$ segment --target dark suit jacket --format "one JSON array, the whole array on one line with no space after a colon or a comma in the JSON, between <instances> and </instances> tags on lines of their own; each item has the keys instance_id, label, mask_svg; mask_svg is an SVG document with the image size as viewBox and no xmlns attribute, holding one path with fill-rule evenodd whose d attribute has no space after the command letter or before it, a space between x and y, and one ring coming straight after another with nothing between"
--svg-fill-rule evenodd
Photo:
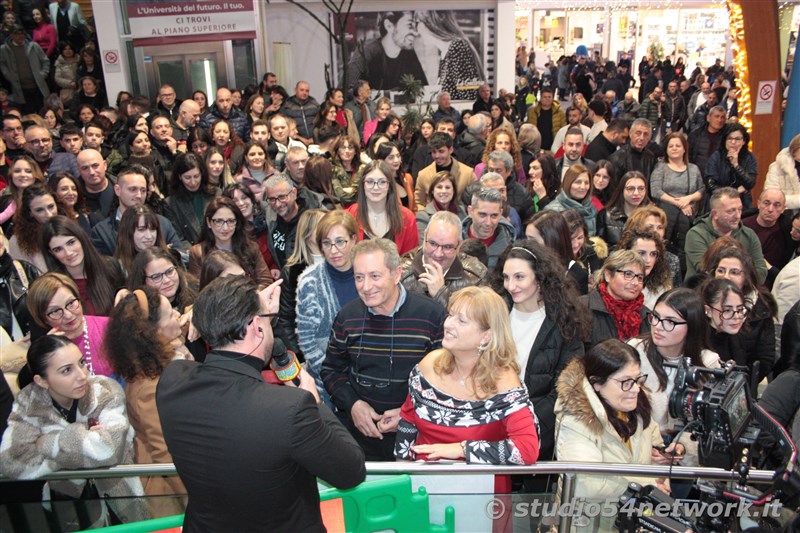
<instances>
[{"instance_id":1,"label":"dark suit jacket","mask_svg":"<svg viewBox=\"0 0 800 533\"><path fill-rule=\"evenodd\" d=\"M310 394L297 388L268 384L256 368L243 359L248 356L231 352L211 351L203 364L187 361L173 361L162 374L157 390L156 401L165 439L177 470L188 491L189 498L183 531L324 531L320 513L316 476L338 488L345 489L358 485L365 477L364 453L327 407L316 404Z\"/></svg>"}]
</instances>

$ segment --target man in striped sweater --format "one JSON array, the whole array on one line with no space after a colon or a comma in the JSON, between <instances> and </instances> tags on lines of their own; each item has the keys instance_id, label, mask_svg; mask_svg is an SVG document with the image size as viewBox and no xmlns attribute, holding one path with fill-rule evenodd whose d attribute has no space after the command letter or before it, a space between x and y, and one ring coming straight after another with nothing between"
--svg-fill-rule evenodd
<instances>
[{"instance_id":1,"label":"man in striped sweater","mask_svg":"<svg viewBox=\"0 0 800 533\"><path fill-rule=\"evenodd\" d=\"M334 321L325 360L322 365L321 377L334 403L340 409L337 413L364 450L367 460L394 461L394 443L400 408L408 393L408 380L411 369L429 352L441 347L445 309L427 296L409 292L400 284L401 271L400 258L395 243L386 239L370 239L357 244L353 251L353 265L356 288L360 298L342 307Z\"/></svg>"}]
</instances>

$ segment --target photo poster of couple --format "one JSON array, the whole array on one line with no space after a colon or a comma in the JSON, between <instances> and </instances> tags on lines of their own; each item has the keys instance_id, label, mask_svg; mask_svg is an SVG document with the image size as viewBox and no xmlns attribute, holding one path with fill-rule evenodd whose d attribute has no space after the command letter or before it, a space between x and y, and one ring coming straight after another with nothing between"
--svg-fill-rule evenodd
<instances>
[{"instance_id":1,"label":"photo poster of couple","mask_svg":"<svg viewBox=\"0 0 800 533\"><path fill-rule=\"evenodd\" d=\"M349 85L360 79L367 79L372 90L387 95L396 103L402 103L402 95L399 91L402 77L408 73L421 81L424 88L423 100L427 101L440 92L449 92L453 101L470 101L476 99L479 86L485 82L491 83L494 69L493 39L494 10L450 10L432 11L418 10L414 11L362 12L350 15L346 25L346 36L350 57L347 65ZM334 72L342 73L341 49L332 44Z\"/></svg>"}]
</instances>

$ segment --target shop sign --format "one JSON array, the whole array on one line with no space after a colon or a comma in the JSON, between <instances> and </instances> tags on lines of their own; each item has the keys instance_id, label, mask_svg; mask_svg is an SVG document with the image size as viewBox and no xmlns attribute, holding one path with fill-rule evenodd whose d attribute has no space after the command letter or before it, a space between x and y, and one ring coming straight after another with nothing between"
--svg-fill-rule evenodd
<instances>
[{"instance_id":1,"label":"shop sign","mask_svg":"<svg viewBox=\"0 0 800 533\"><path fill-rule=\"evenodd\" d=\"M253 0L221 0L187 1L127 0L127 12L134 45L157 45L238 39L252 39L256 37L256 18L253 11Z\"/></svg>"},{"instance_id":2,"label":"shop sign","mask_svg":"<svg viewBox=\"0 0 800 533\"><path fill-rule=\"evenodd\" d=\"M777 81L759 81L755 111L755 115L771 114L773 110L775 98L775 94L777 85Z\"/></svg>"}]
</instances>

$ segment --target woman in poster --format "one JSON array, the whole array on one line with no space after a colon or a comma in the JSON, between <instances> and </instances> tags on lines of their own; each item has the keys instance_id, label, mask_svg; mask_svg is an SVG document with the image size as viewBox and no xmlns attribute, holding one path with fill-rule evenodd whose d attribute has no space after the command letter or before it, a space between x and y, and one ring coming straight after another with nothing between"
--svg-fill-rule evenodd
<instances>
[{"instance_id":1,"label":"woman in poster","mask_svg":"<svg viewBox=\"0 0 800 533\"><path fill-rule=\"evenodd\" d=\"M476 98L477 88L485 79L482 62L478 53L459 26L452 12L446 11L424 11L418 13L419 21L418 32L424 44L436 48L440 58L438 80L442 92L449 92L453 100L472 100ZM476 89L458 89L465 85L474 85Z\"/></svg>"}]
</instances>

